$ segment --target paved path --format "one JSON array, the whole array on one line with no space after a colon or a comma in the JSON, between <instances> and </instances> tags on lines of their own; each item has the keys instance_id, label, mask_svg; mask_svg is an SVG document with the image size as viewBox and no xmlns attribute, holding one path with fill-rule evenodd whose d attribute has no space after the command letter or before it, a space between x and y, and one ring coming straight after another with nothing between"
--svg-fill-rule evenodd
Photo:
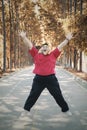
<instances>
[{"instance_id":1,"label":"paved path","mask_svg":"<svg viewBox=\"0 0 87 130\"><path fill-rule=\"evenodd\" d=\"M8 76L6 76L0 79L0 130L87 130L87 82L78 78L66 71L61 68L56 67L56 74L59 80L63 94L68 103L70 107L70 111L72 112L72 116L66 115L68 114L63 114L60 109L55 102L53 98L46 89L43 92L33 108L32 109L30 113L24 111L23 108L24 103L30 91L33 78L34 74L32 74L32 71L33 67L28 67L30 68L23 69Z\"/></svg>"}]
</instances>

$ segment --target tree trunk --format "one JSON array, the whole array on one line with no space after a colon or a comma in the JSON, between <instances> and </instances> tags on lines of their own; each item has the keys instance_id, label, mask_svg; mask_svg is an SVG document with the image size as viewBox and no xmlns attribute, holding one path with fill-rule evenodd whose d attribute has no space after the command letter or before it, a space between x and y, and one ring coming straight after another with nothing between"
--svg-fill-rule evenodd
<instances>
[{"instance_id":1,"label":"tree trunk","mask_svg":"<svg viewBox=\"0 0 87 130\"><path fill-rule=\"evenodd\" d=\"M79 65L80 70L78 71L82 71L82 49L80 52L80 65L79 63L80 67ZM82 16L82 12L83 0L80 0L80 13Z\"/></svg>"},{"instance_id":2,"label":"tree trunk","mask_svg":"<svg viewBox=\"0 0 87 130\"><path fill-rule=\"evenodd\" d=\"M70 15L72 15L72 0L70 0Z\"/></svg>"},{"instance_id":3,"label":"tree trunk","mask_svg":"<svg viewBox=\"0 0 87 130\"><path fill-rule=\"evenodd\" d=\"M4 6L4 0L2 0L2 16L3 28L3 71L6 71L6 32L5 19Z\"/></svg>"},{"instance_id":4,"label":"tree trunk","mask_svg":"<svg viewBox=\"0 0 87 130\"><path fill-rule=\"evenodd\" d=\"M82 72L82 51L80 51L80 70L78 70Z\"/></svg>"},{"instance_id":5,"label":"tree trunk","mask_svg":"<svg viewBox=\"0 0 87 130\"><path fill-rule=\"evenodd\" d=\"M76 15L77 5L77 0L74 0L74 12Z\"/></svg>"},{"instance_id":6,"label":"tree trunk","mask_svg":"<svg viewBox=\"0 0 87 130\"><path fill-rule=\"evenodd\" d=\"M82 16L83 11L82 13L83 9L83 0L80 0L80 13Z\"/></svg>"},{"instance_id":7,"label":"tree trunk","mask_svg":"<svg viewBox=\"0 0 87 130\"><path fill-rule=\"evenodd\" d=\"M72 68L72 57L71 59L72 51L70 47L70 56L69 61L70 59L69 63L70 61L70 68Z\"/></svg>"},{"instance_id":8,"label":"tree trunk","mask_svg":"<svg viewBox=\"0 0 87 130\"><path fill-rule=\"evenodd\" d=\"M12 11L11 4L10 0L9 1L9 10L10 22L10 70L12 70L12 45L13 41L12 36Z\"/></svg>"},{"instance_id":9,"label":"tree trunk","mask_svg":"<svg viewBox=\"0 0 87 130\"><path fill-rule=\"evenodd\" d=\"M16 57L16 52L15 53L15 57L16 59L14 60L17 60L17 67L20 67L20 60L21 62L20 57L20 48L19 37L16 37L16 42L15 40L16 44L15 49L16 49L17 46L17 50L14 51L18 51L17 52L17 56ZM18 9L17 2L15 2L15 6L16 16L16 35L18 35L19 25L19 18Z\"/></svg>"},{"instance_id":10,"label":"tree trunk","mask_svg":"<svg viewBox=\"0 0 87 130\"><path fill-rule=\"evenodd\" d=\"M75 48L74 51L74 69L77 70L77 64L76 57L77 53L76 55L77 52Z\"/></svg>"}]
</instances>

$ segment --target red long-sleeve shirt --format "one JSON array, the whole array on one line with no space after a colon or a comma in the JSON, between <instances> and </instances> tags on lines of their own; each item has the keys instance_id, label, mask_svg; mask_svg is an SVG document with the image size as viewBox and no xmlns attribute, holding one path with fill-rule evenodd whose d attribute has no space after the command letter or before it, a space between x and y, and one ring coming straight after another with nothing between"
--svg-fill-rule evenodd
<instances>
[{"instance_id":1,"label":"red long-sleeve shirt","mask_svg":"<svg viewBox=\"0 0 87 130\"><path fill-rule=\"evenodd\" d=\"M50 74L55 74L55 68L56 60L60 54L61 52L57 49L59 48L57 48L50 53L51 54L43 55L42 53L38 53L38 50L34 47L30 50L29 51L29 52L33 58L34 59L35 67L33 71L33 73L43 76L52 75Z\"/></svg>"}]
</instances>

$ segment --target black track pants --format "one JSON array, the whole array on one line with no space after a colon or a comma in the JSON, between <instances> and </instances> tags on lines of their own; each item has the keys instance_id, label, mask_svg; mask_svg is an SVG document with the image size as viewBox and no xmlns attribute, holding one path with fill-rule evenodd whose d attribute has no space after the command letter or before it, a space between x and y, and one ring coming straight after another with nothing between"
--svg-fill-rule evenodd
<instances>
[{"instance_id":1,"label":"black track pants","mask_svg":"<svg viewBox=\"0 0 87 130\"><path fill-rule=\"evenodd\" d=\"M61 107L61 111L64 112L68 111L69 109L68 105L65 100L60 89L60 87L57 79L55 75L53 73L52 75L46 76L44 76L36 75L33 80L32 88L28 97L25 103L24 108L25 110L30 111L30 110L36 102L42 91L46 88L47 88L50 93L54 98L57 104Z\"/></svg>"}]
</instances>

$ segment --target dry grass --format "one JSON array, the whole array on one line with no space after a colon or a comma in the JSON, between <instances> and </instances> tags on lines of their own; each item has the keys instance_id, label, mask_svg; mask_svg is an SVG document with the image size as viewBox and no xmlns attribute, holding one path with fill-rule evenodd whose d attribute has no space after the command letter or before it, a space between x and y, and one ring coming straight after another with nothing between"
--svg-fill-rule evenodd
<instances>
[{"instance_id":1,"label":"dry grass","mask_svg":"<svg viewBox=\"0 0 87 130\"><path fill-rule=\"evenodd\" d=\"M72 69L67 69L68 71L81 78L87 81L87 73L78 71L76 71Z\"/></svg>"}]
</instances>

